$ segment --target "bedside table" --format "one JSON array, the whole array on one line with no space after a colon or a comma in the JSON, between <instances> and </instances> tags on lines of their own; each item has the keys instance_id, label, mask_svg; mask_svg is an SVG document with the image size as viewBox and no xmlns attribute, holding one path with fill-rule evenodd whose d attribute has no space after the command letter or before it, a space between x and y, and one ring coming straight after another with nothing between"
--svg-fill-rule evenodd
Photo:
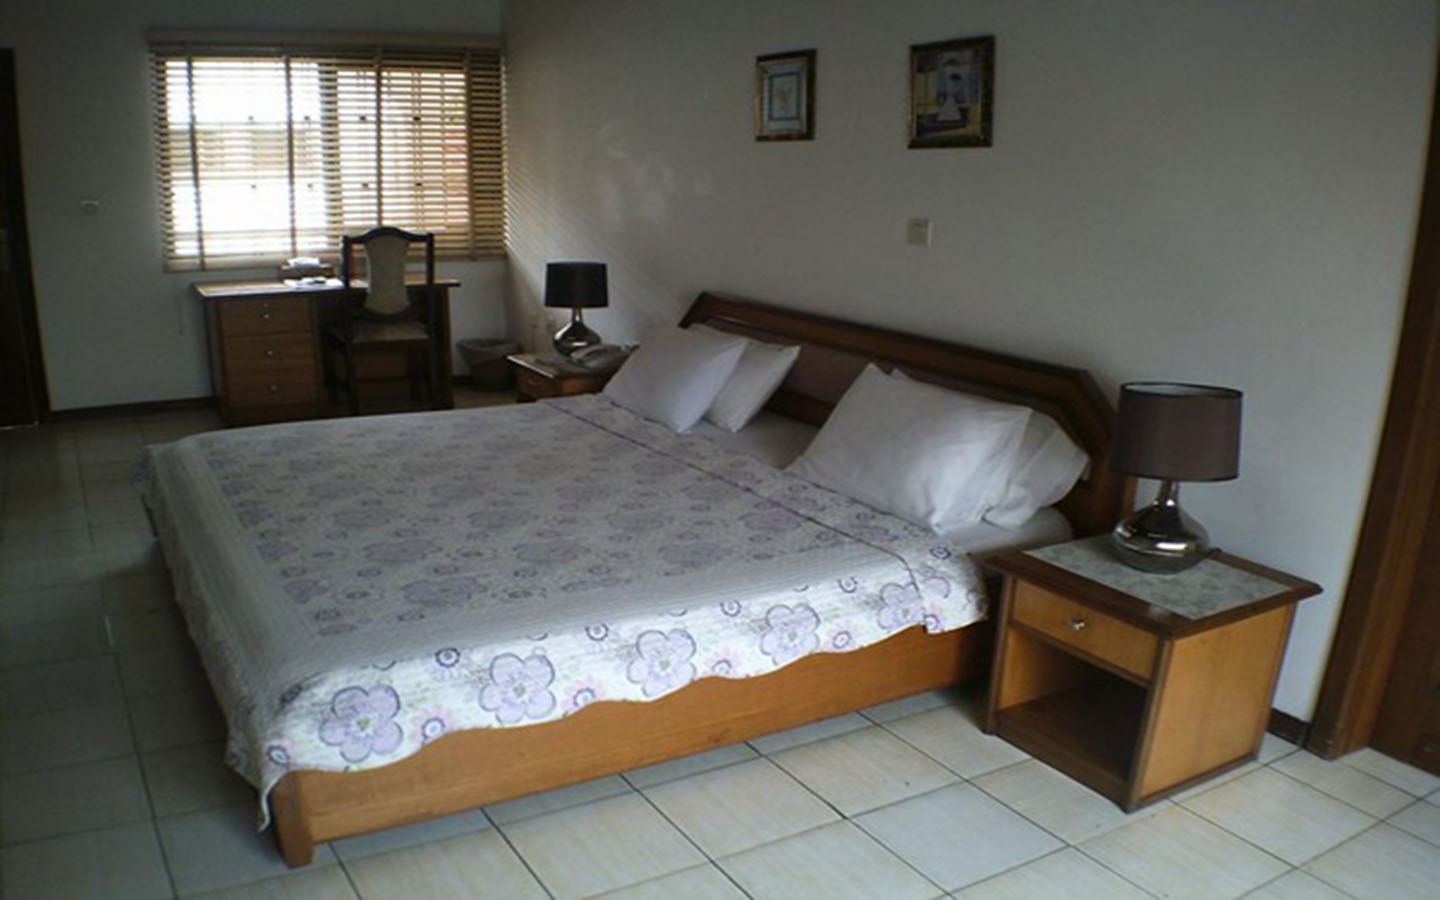
<instances>
[{"instance_id":1,"label":"bedside table","mask_svg":"<svg viewBox=\"0 0 1440 900\"><path fill-rule=\"evenodd\" d=\"M985 728L1106 796L1128 812L1255 757L1266 727L1279 668L1297 601L1320 592L1314 583L1219 552L1186 572L1164 575L1135 571L1113 558L1104 535L1024 552L1011 552L987 559L985 566L1005 576Z\"/></svg>"},{"instance_id":2,"label":"bedside table","mask_svg":"<svg viewBox=\"0 0 1440 900\"><path fill-rule=\"evenodd\" d=\"M558 360L550 356L528 353L509 355L506 360L516 369L516 402L532 402L539 399L597 392L601 390L618 369L618 365L604 369L593 369Z\"/></svg>"}]
</instances>

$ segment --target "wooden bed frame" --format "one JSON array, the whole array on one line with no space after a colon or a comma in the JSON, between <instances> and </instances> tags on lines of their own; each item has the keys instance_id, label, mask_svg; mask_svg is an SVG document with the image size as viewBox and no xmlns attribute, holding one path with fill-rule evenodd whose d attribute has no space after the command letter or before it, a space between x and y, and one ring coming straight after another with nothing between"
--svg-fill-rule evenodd
<instances>
[{"instance_id":1,"label":"wooden bed frame","mask_svg":"<svg viewBox=\"0 0 1440 900\"><path fill-rule=\"evenodd\" d=\"M350 773L305 770L288 773L275 787L270 799L281 851L290 867L310 863L315 842L411 823L720 746L975 677L988 669L990 626L981 624L933 636L916 627L867 648L841 654L814 654L768 675L747 679L704 678L656 702L598 702L563 720L525 727L462 731L443 737L416 754L382 768ZM1129 484L1107 467L1113 412L1086 372L705 292L692 305L681 324L703 322L723 330L803 347L796 365L767 408L818 426L867 361L962 390L1030 405L1053 415L1091 456L1091 470L1058 506L1080 534L1111 528L1129 501Z\"/></svg>"}]
</instances>

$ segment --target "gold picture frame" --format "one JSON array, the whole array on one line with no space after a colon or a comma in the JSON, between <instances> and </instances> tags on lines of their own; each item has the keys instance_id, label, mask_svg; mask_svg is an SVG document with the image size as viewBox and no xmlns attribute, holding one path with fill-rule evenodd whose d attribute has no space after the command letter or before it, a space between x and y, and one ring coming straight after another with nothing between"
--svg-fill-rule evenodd
<instances>
[{"instance_id":1,"label":"gold picture frame","mask_svg":"<svg viewBox=\"0 0 1440 900\"><path fill-rule=\"evenodd\" d=\"M936 42L910 46L909 148L992 147L993 127L995 39L993 35Z\"/></svg>"},{"instance_id":2,"label":"gold picture frame","mask_svg":"<svg viewBox=\"0 0 1440 900\"><path fill-rule=\"evenodd\" d=\"M816 50L808 49L760 56L756 58L754 109L755 141L784 141L813 140L815 131L815 90Z\"/></svg>"}]
</instances>

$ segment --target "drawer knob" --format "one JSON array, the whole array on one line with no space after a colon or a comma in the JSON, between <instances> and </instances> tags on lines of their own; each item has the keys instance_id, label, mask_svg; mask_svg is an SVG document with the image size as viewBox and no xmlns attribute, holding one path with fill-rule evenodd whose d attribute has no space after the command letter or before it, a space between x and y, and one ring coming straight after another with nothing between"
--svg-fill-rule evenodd
<instances>
[{"instance_id":1,"label":"drawer knob","mask_svg":"<svg viewBox=\"0 0 1440 900\"><path fill-rule=\"evenodd\" d=\"M267 348L265 351L265 356L268 358L274 358L276 355L276 351L272 348Z\"/></svg>"},{"instance_id":2,"label":"drawer knob","mask_svg":"<svg viewBox=\"0 0 1440 900\"><path fill-rule=\"evenodd\" d=\"M279 388L277 384L271 384L268 388L269 392L273 394L278 392Z\"/></svg>"},{"instance_id":3,"label":"drawer knob","mask_svg":"<svg viewBox=\"0 0 1440 900\"><path fill-rule=\"evenodd\" d=\"M260 319L264 320L268 320L271 318L271 314L268 310L261 313Z\"/></svg>"},{"instance_id":4,"label":"drawer knob","mask_svg":"<svg viewBox=\"0 0 1440 900\"><path fill-rule=\"evenodd\" d=\"M1070 619L1068 625L1073 632L1079 632L1084 630L1087 626L1087 622L1082 618L1077 616Z\"/></svg>"}]
</instances>

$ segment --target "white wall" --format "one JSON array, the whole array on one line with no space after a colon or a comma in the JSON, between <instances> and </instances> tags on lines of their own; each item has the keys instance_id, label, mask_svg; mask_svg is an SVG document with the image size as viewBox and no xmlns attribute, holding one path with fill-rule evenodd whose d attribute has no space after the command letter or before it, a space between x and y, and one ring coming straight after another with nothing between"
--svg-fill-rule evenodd
<instances>
[{"instance_id":1,"label":"white wall","mask_svg":"<svg viewBox=\"0 0 1440 900\"><path fill-rule=\"evenodd\" d=\"M712 288L1088 368L1110 394L1125 379L1178 379L1238 386L1247 393L1241 479L1186 488L1185 503L1227 549L1319 581L1326 593L1302 604L1275 703L1281 710L1310 718L1368 487L1407 276L1436 52L1434 0L1054 3L1047 0L726 0L513 0L504 7L510 91L511 273L517 328L535 334L534 298L547 258L593 258L610 263L612 307L588 318L606 338L631 341L649 320L675 320L698 290ZM998 37L995 142L992 149L906 150L907 45L988 32ZM749 106L755 55L808 47L818 48L817 139L810 143L758 144L752 141ZM903 244L904 222L913 215L934 219L934 244L926 250Z\"/></svg>"},{"instance_id":2,"label":"white wall","mask_svg":"<svg viewBox=\"0 0 1440 900\"><path fill-rule=\"evenodd\" d=\"M0 17L0 44L16 51L24 176L39 316L52 408L61 409L205 396L211 393L202 309L187 290L191 281L274 277L274 269L167 274L162 272L157 191L152 147L149 70L143 31L148 27L231 28L499 34L500 0L443 0L399 5L381 0L247 0L243 3L201 3L188 0L15 0ZM457 338L504 334L505 263L442 263L440 272L464 283L451 295L453 332ZM100 200L99 214L81 215L81 199Z\"/></svg>"}]
</instances>

